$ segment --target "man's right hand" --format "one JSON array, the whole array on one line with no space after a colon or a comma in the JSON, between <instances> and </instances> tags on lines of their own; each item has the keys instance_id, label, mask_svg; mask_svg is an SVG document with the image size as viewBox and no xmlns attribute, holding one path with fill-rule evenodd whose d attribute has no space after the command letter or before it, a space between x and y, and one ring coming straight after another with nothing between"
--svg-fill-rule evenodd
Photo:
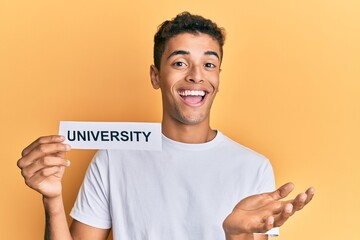
<instances>
[{"instance_id":1,"label":"man's right hand","mask_svg":"<svg viewBox=\"0 0 360 240\"><path fill-rule=\"evenodd\" d=\"M22 151L22 157L18 160L17 165L21 169L21 173L25 180L25 183L31 188L39 192L46 198L50 198L59 197L62 192L62 187L61 180L65 171L65 167L70 166L70 161L65 159L66 152L70 151L70 146L62 142L66 139L64 137L56 135L48 136L41 137L32 143Z\"/></svg>"},{"instance_id":2,"label":"man's right hand","mask_svg":"<svg viewBox=\"0 0 360 240\"><path fill-rule=\"evenodd\" d=\"M17 163L19 167L27 185L31 188L37 191L43 195L43 199L46 215L45 239L60 240L86 239L101 240L107 239L110 229L105 229L95 228L77 221L73 221L71 228L71 234L68 226L62 199L62 185L61 181L66 167L70 165L69 161L65 159L66 152L70 151L70 146L63 143L65 138L57 135L41 137L32 143L22 151L22 156Z\"/></svg>"}]
</instances>

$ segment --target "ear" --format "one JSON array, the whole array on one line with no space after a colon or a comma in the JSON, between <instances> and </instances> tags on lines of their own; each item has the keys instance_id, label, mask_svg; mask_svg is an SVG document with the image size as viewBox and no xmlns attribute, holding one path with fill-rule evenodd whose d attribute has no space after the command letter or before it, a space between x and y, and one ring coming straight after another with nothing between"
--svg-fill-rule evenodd
<instances>
[{"instance_id":1,"label":"ear","mask_svg":"<svg viewBox=\"0 0 360 240\"><path fill-rule=\"evenodd\" d=\"M150 68L150 73L151 83L154 89L158 89L160 88L159 79L159 71L156 67L155 65L151 65Z\"/></svg>"}]
</instances>

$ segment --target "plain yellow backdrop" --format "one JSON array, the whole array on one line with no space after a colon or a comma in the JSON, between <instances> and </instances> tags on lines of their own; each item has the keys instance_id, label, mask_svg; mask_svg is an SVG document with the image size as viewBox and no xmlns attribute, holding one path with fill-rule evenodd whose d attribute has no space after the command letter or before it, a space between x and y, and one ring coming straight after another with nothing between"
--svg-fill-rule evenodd
<instances>
[{"instance_id":1,"label":"plain yellow backdrop","mask_svg":"<svg viewBox=\"0 0 360 240\"><path fill-rule=\"evenodd\" d=\"M278 186L287 181L293 181L298 192L313 184L317 190L314 201L281 228L280 240L320 239L335 240L360 240L358 228L360 211L360 174L359 169L360 125L360 0L266 1L210 1L166 1L162 0L144 1L48 1L2 0L0 4L0 158L1 162L0 173L0 239L41 239L43 235L44 217L40 195L26 187L16 164L22 149L39 136L57 133L59 120L106 121L142 121L159 122L161 118L161 105L160 92L152 89L149 77L149 67L152 62L152 40L157 27L163 20L172 18L184 9L212 19L228 31L221 77L221 87L212 112L212 127L218 129L239 142L267 156L273 164ZM70 211L93 151L74 150L67 156L73 163L64 176L64 195L66 211Z\"/></svg>"}]
</instances>

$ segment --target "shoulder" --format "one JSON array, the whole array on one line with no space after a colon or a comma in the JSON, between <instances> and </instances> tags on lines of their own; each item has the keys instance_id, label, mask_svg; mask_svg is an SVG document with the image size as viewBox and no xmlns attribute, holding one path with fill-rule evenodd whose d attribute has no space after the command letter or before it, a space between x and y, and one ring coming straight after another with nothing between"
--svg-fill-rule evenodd
<instances>
[{"instance_id":1,"label":"shoulder","mask_svg":"<svg viewBox=\"0 0 360 240\"><path fill-rule=\"evenodd\" d=\"M108 150L98 150L93 157L92 162L98 163L99 162L108 161L109 157L109 153Z\"/></svg>"},{"instance_id":2,"label":"shoulder","mask_svg":"<svg viewBox=\"0 0 360 240\"><path fill-rule=\"evenodd\" d=\"M108 150L98 150L94 155L91 162L89 166L90 169L104 169L108 168L109 162L109 154Z\"/></svg>"},{"instance_id":3,"label":"shoulder","mask_svg":"<svg viewBox=\"0 0 360 240\"><path fill-rule=\"evenodd\" d=\"M225 150L227 150L223 152L226 152L234 156L241 156L241 158L251 159L255 161L266 162L268 162L268 159L263 155L237 142L226 136L220 132L219 131L220 136L222 139L222 145L221 147Z\"/></svg>"}]
</instances>

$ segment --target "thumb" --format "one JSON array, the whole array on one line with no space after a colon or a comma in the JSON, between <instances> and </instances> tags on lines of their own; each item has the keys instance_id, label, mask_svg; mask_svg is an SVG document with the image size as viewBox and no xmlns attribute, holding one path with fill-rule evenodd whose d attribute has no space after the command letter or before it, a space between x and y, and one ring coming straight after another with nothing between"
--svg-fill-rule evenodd
<instances>
[{"instance_id":1,"label":"thumb","mask_svg":"<svg viewBox=\"0 0 360 240\"><path fill-rule=\"evenodd\" d=\"M290 182L288 183L287 183L278 188L276 191L270 193L270 196L275 200L279 200L288 196L290 192L292 192L294 188L294 184Z\"/></svg>"}]
</instances>

